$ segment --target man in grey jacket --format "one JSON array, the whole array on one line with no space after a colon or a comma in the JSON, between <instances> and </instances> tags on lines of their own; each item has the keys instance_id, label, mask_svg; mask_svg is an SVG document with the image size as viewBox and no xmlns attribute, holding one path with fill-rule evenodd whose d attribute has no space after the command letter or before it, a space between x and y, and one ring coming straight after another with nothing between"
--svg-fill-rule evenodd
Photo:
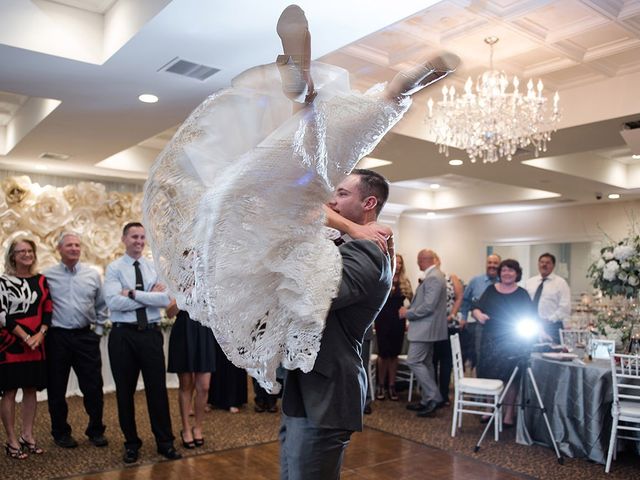
<instances>
[{"instance_id":1,"label":"man in grey jacket","mask_svg":"<svg viewBox=\"0 0 640 480\"><path fill-rule=\"evenodd\" d=\"M422 397L420 402L407 405L407 409L417 412L417 417L431 417L443 401L436 382L433 363L434 343L447 338L446 289L446 280L444 275L436 266L436 256L433 251L425 249L418 253L418 266L425 274L424 279L418 288L409 308L401 307L399 312L400 318L406 318L409 322L408 334L409 346L407 361L421 388Z\"/></svg>"},{"instance_id":2,"label":"man in grey jacket","mask_svg":"<svg viewBox=\"0 0 640 480\"><path fill-rule=\"evenodd\" d=\"M307 373L297 370L288 371L285 379L282 403L282 418L280 434L280 448L281 480L325 480L338 479L344 451L353 432L362 430L362 415L366 399L367 379L361 356L363 337L387 298L391 286L392 270L389 255L382 252L374 242L367 240L351 240L339 246L343 261L342 278L338 294L331 305L317 358L313 369ZM369 170L354 170L338 187L329 207L349 220L363 225L376 219L388 195L388 184L382 176Z\"/></svg>"}]
</instances>

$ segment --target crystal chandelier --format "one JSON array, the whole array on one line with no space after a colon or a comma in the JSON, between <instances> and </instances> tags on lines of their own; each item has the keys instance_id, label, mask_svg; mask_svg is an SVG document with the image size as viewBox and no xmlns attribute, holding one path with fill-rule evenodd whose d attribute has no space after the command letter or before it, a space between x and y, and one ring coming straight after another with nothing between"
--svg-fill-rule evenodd
<instances>
[{"instance_id":1,"label":"crystal chandelier","mask_svg":"<svg viewBox=\"0 0 640 480\"><path fill-rule=\"evenodd\" d=\"M532 80L527 81L527 93L519 91L520 82L515 75L512 81L512 92L507 92L510 81L504 72L493 70L493 49L498 37L488 37L484 40L490 47L490 69L477 78L474 90L470 76L466 81L463 94L457 94L454 86L442 88L442 100L435 103L431 97L427 103L429 127L439 147L439 152L449 156L449 146L465 149L472 163L481 158L484 163L497 161L503 157L510 161L518 148L523 148L533 144L536 157L547 149L547 143L555 130L560 117L558 92L553 96L553 105L550 110L548 99L543 94L543 83L539 79L535 88Z\"/></svg>"}]
</instances>

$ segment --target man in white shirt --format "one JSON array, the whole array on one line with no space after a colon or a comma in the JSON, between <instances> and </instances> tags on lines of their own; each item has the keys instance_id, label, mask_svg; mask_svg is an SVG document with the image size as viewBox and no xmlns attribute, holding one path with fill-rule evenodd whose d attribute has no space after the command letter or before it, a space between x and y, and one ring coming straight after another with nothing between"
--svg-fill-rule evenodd
<instances>
[{"instance_id":1,"label":"man in white shirt","mask_svg":"<svg viewBox=\"0 0 640 480\"><path fill-rule=\"evenodd\" d=\"M125 439L125 452L123 458L124 463L132 463L137 461L142 442L137 433L134 399L138 377L142 373L152 430L156 440L158 453L171 460L182 458L173 445L173 436L166 385L165 362L163 347L163 336L160 330L160 308L166 308L170 302L166 289L158 280L154 264L142 256L145 245L145 229L141 223L131 222L124 226L122 240L125 247L125 254L107 266L104 287L105 300L111 312L112 330L109 336L108 348L111 367L116 387L119 423Z\"/></svg>"},{"instance_id":2,"label":"man in white shirt","mask_svg":"<svg viewBox=\"0 0 640 480\"><path fill-rule=\"evenodd\" d=\"M530 278L526 282L526 288L534 303L536 305L539 317L542 321L546 332L552 339L554 343L560 343L559 330L563 328L563 321L568 320L571 313L571 296L570 289L566 281L561 277L553 273L556 262L555 256L550 253L543 253L538 260L538 267L540 274Z\"/></svg>"}]
</instances>

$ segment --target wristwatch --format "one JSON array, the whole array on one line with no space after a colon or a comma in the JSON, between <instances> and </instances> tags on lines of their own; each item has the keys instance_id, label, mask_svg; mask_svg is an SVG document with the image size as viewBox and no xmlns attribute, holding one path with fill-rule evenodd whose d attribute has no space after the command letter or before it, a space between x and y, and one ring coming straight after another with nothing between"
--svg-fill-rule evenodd
<instances>
[{"instance_id":1,"label":"wristwatch","mask_svg":"<svg viewBox=\"0 0 640 480\"><path fill-rule=\"evenodd\" d=\"M135 300L135 290L129 290L127 296L131 299Z\"/></svg>"}]
</instances>

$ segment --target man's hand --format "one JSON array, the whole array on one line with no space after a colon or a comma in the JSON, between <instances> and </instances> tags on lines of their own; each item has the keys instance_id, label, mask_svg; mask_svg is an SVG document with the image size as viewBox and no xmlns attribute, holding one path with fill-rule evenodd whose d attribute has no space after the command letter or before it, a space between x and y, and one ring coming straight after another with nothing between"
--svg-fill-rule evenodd
<instances>
[{"instance_id":1,"label":"man's hand","mask_svg":"<svg viewBox=\"0 0 640 480\"><path fill-rule=\"evenodd\" d=\"M473 315L480 323L484 325L486 321L490 319L490 317L479 309L474 309L473 311Z\"/></svg>"},{"instance_id":2,"label":"man's hand","mask_svg":"<svg viewBox=\"0 0 640 480\"><path fill-rule=\"evenodd\" d=\"M125 289L121 291L121 295L127 297L129 296L130 289Z\"/></svg>"},{"instance_id":3,"label":"man's hand","mask_svg":"<svg viewBox=\"0 0 640 480\"><path fill-rule=\"evenodd\" d=\"M401 306L398 312L400 320L401 319L405 319L407 314L408 309L407 308L403 306L402 308Z\"/></svg>"},{"instance_id":4,"label":"man's hand","mask_svg":"<svg viewBox=\"0 0 640 480\"><path fill-rule=\"evenodd\" d=\"M167 290L165 285L164 285L160 283L156 283L150 291L153 292L164 292Z\"/></svg>"}]
</instances>

